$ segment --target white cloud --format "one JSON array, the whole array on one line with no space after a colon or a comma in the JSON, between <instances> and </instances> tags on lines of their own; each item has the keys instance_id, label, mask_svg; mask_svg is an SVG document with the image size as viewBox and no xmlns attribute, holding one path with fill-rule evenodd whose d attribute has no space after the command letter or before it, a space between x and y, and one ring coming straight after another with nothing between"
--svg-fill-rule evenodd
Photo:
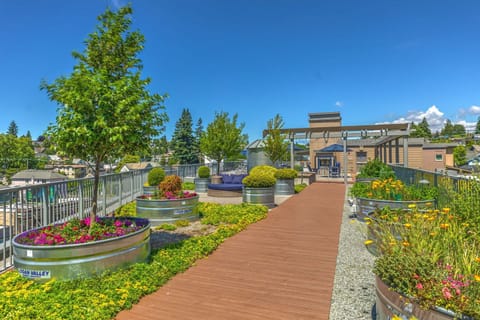
<instances>
[{"instance_id":1,"label":"white cloud","mask_svg":"<svg viewBox=\"0 0 480 320\"><path fill-rule=\"evenodd\" d=\"M391 122L394 123L406 123L404 122L410 123L412 122L416 124L420 123L424 118L426 119L432 132L440 131L443 127L446 120L444 117L444 113L439 110L435 105L433 105L425 111L409 111L405 117L401 117Z\"/></svg>"},{"instance_id":2,"label":"white cloud","mask_svg":"<svg viewBox=\"0 0 480 320\"><path fill-rule=\"evenodd\" d=\"M472 105L468 110L469 113L473 115L480 115L480 106L478 106Z\"/></svg>"},{"instance_id":3,"label":"white cloud","mask_svg":"<svg viewBox=\"0 0 480 320\"><path fill-rule=\"evenodd\" d=\"M444 115L444 113L439 110L437 106L433 105L425 111L409 111L406 116L397 119L392 121L392 123L405 123L405 122L418 124L425 118L429 125L430 129L432 133L441 131L448 119ZM464 126L467 132L471 132L475 130L476 125L476 121L471 123L464 118L469 115L480 115L480 106L473 105L467 109L459 109L457 116L457 120L449 119L454 124L460 124Z\"/></svg>"},{"instance_id":4,"label":"white cloud","mask_svg":"<svg viewBox=\"0 0 480 320\"><path fill-rule=\"evenodd\" d=\"M342 101L336 101L335 104L336 107L343 107L343 105L344 105Z\"/></svg>"}]
</instances>

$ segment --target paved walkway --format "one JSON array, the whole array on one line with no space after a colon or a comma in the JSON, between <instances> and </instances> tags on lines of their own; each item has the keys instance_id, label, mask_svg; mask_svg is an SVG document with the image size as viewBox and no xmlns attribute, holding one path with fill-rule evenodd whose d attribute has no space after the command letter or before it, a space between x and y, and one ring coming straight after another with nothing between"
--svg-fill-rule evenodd
<instances>
[{"instance_id":1,"label":"paved walkway","mask_svg":"<svg viewBox=\"0 0 480 320\"><path fill-rule=\"evenodd\" d=\"M117 320L154 319L206 319L210 320L223 319L273 320L284 319L328 319L335 273L340 228L345 196L345 185L336 183L314 183L299 194L288 199L279 206L271 210L267 218L250 226L242 232L228 239L214 252L207 258L199 261L184 273L176 276L156 292L144 298L130 310L124 311L117 315Z\"/></svg>"}]
</instances>

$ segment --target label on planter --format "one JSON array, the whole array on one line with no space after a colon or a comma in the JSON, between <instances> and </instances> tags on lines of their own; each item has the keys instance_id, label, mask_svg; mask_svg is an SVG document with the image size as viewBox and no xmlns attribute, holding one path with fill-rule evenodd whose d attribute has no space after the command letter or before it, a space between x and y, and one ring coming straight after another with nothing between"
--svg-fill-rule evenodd
<instances>
[{"instance_id":1,"label":"label on planter","mask_svg":"<svg viewBox=\"0 0 480 320\"><path fill-rule=\"evenodd\" d=\"M50 271L44 270L32 270L20 268L16 269L21 273L23 277L25 277L33 279L49 279L51 278L51 274Z\"/></svg>"},{"instance_id":2,"label":"label on planter","mask_svg":"<svg viewBox=\"0 0 480 320\"><path fill-rule=\"evenodd\" d=\"M174 214L177 215L184 214L192 212L192 209L178 209L174 211Z\"/></svg>"}]
</instances>

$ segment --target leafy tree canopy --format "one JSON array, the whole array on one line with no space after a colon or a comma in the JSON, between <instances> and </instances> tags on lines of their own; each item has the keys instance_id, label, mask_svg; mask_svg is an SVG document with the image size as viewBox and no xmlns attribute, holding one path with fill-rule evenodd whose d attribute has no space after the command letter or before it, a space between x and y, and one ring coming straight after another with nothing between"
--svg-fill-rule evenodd
<instances>
[{"instance_id":1,"label":"leafy tree canopy","mask_svg":"<svg viewBox=\"0 0 480 320\"><path fill-rule=\"evenodd\" d=\"M47 132L58 149L70 157L81 158L95 163L94 201L92 215L96 215L96 201L100 163L109 158L118 158L125 154L136 154L149 148L151 144L151 139L163 131L163 125L168 119L162 104L166 96L152 93L147 89L151 79L141 77L142 65L138 56L144 46L144 36L138 31L130 32L132 8L126 5L115 12L108 9L97 18L99 22L94 32L90 34L85 42L86 47L83 52L72 52L77 63L68 77L62 76L49 85L45 80L41 85L41 89L46 91L50 99L58 104L56 123L49 126Z\"/></svg>"},{"instance_id":2,"label":"leafy tree canopy","mask_svg":"<svg viewBox=\"0 0 480 320\"><path fill-rule=\"evenodd\" d=\"M264 141L265 146L264 151L267 156L273 164L285 158L288 152L288 147L289 143L286 139L286 134L281 134L280 130L284 127L284 122L281 116L278 113L274 118L269 120L267 123L267 135Z\"/></svg>"},{"instance_id":3,"label":"leafy tree canopy","mask_svg":"<svg viewBox=\"0 0 480 320\"><path fill-rule=\"evenodd\" d=\"M217 162L217 172L220 172L220 164L222 160L237 156L243 149L246 146L248 138L242 131L244 127L244 123L237 124L238 116L236 113L230 120L228 112L220 112L215 115L214 121L208 125L206 130L200 140L200 149L203 154Z\"/></svg>"}]
</instances>

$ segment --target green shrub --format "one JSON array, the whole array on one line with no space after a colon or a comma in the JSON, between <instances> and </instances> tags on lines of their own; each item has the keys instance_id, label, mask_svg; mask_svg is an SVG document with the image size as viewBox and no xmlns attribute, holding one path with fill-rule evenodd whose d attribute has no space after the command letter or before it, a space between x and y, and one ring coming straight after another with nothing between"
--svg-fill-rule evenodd
<instances>
[{"instance_id":1,"label":"green shrub","mask_svg":"<svg viewBox=\"0 0 480 320\"><path fill-rule=\"evenodd\" d=\"M150 186L157 186L163 181L165 177L165 170L159 167L155 167L150 170L147 177L149 187Z\"/></svg>"},{"instance_id":2,"label":"green shrub","mask_svg":"<svg viewBox=\"0 0 480 320\"><path fill-rule=\"evenodd\" d=\"M182 190L195 190L195 184L192 182L183 182L182 185Z\"/></svg>"},{"instance_id":3,"label":"green shrub","mask_svg":"<svg viewBox=\"0 0 480 320\"><path fill-rule=\"evenodd\" d=\"M135 217L136 215L136 202L134 201L129 203L128 203L115 210L115 211L114 215L117 217Z\"/></svg>"},{"instance_id":4,"label":"green shrub","mask_svg":"<svg viewBox=\"0 0 480 320\"><path fill-rule=\"evenodd\" d=\"M395 177L395 173L389 166L378 159L369 160L361 170L357 177L358 178L378 178L382 179L393 178Z\"/></svg>"},{"instance_id":5,"label":"green shrub","mask_svg":"<svg viewBox=\"0 0 480 320\"><path fill-rule=\"evenodd\" d=\"M281 169L279 169L275 172L274 177L277 179L293 179L297 177L298 175L297 171L293 169L285 168Z\"/></svg>"},{"instance_id":6,"label":"green shrub","mask_svg":"<svg viewBox=\"0 0 480 320\"><path fill-rule=\"evenodd\" d=\"M263 173L271 175L273 177L277 169L271 166L265 165L260 165L252 168L249 173L250 175L254 175L258 173Z\"/></svg>"},{"instance_id":7,"label":"green shrub","mask_svg":"<svg viewBox=\"0 0 480 320\"><path fill-rule=\"evenodd\" d=\"M308 185L305 183L301 183L303 184L298 184L294 186L295 192L295 193L299 193L305 189Z\"/></svg>"},{"instance_id":8,"label":"green shrub","mask_svg":"<svg viewBox=\"0 0 480 320\"><path fill-rule=\"evenodd\" d=\"M210 176L210 168L209 168L206 166L200 166L198 170L198 174L199 178L209 178Z\"/></svg>"},{"instance_id":9,"label":"green shrub","mask_svg":"<svg viewBox=\"0 0 480 320\"><path fill-rule=\"evenodd\" d=\"M242 182L246 187L261 188L265 188L274 186L276 182L276 179L271 174L264 172L259 172L255 174L251 174L245 177L242 181Z\"/></svg>"},{"instance_id":10,"label":"green shrub","mask_svg":"<svg viewBox=\"0 0 480 320\"><path fill-rule=\"evenodd\" d=\"M296 164L295 166L294 164L294 169L298 172L303 172L303 166L298 164Z\"/></svg>"}]
</instances>

